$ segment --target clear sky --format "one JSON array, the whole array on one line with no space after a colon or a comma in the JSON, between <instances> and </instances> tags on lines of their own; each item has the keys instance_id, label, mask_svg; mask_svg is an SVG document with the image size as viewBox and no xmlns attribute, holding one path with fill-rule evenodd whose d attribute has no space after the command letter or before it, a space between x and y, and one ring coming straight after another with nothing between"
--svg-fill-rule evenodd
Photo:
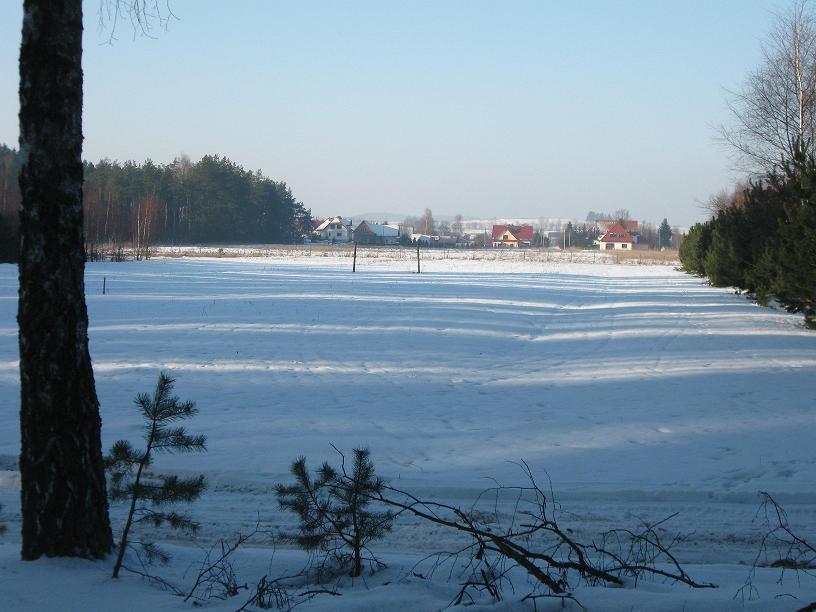
<instances>
[{"instance_id":1,"label":"clear sky","mask_svg":"<svg viewBox=\"0 0 816 612\"><path fill-rule=\"evenodd\" d=\"M786 2L775 0L483 0L375 1L170 0L178 19L154 38L135 38L129 24L120 24L114 45L103 44L109 33L97 31L98 0L85 3L85 158L169 162L182 151L196 160L206 153L223 154L242 165L287 182L298 198L317 215L386 211L417 214L427 206L437 215L491 217L585 216L587 211L628 208L635 218L687 225L705 216L699 203L737 177L726 150L716 143L716 126L727 119L723 88L735 88L759 61L759 43ZM22 0L1 0L0 5L0 142L17 146L17 64Z\"/></svg>"}]
</instances>

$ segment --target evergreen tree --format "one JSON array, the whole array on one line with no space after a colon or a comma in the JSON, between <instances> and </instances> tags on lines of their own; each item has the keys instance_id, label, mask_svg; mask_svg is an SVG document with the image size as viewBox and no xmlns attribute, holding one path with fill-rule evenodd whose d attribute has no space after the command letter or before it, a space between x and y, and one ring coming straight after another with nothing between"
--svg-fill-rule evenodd
<instances>
[{"instance_id":1,"label":"evergreen tree","mask_svg":"<svg viewBox=\"0 0 816 612\"><path fill-rule=\"evenodd\" d=\"M711 221L704 223L698 223L691 227L680 249L679 256L684 269L689 273L701 276L705 275L705 260L711 240Z\"/></svg>"},{"instance_id":2,"label":"evergreen tree","mask_svg":"<svg viewBox=\"0 0 816 612\"><path fill-rule=\"evenodd\" d=\"M540 231L535 231L531 243L531 247L540 247L549 246L549 242L547 237Z\"/></svg>"},{"instance_id":3,"label":"evergreen tree","mask_svg":"<svg viewBox=\"0 0 816 612\"><path fill-rule=\"evenodd\" d=\"M158 527L166 523L173 528L194 532L199 526L187 516L176 512L162 510L167 506L195 500L201 495L205 486L204 477L180 478L175 475L154 475L146 473L156 453L200 452L205 450L205 435L189 435L184 428L170 426L178 421L190 418L197 413L194 402L180 402L178 397L172 395L174 379L162 372L152 397L146 394L138 394L134 401L145 421L145 450L134 449L129 441L119 440L114 444L105 460L111 479L110 495L113 500L124 500L130 502L127 518L120 540L117 558L112 577L118 577L129 542L131 528L138 523L148 523ZM150 542L138 542L148 558L157 557L164 560L166 556Z\"/></svg>"},{"instance_id":4,"label":"evergreen tree","mask_svg":"<svg viewBox=\"0 0 816 612\"><path fill-rule=\"evenodd\" d=\"M775 301L790 311L804 313L806 326L816 329L816 161L800 153L794 161L783 163L781 172L770 174L763 180L752 183L739 201L720 209L714 219L692 227L680 250L680 258L685 269L694 274L707 275L714 285L736 287L752 294L763 304Z\"/></svg>"},{"instance_id":5,"label":"evergreen tree","mask_svg":"<svg viewBox=\"0 0 816 612\"><path fill-rule=\"evenodd\" d=\"M788 311L803 313L806 327L816 330L816 193L810 188L809 197L798 202L791 202L788 207L786 223L780 224L778 242L776 277L772 292ZM815 172L810 179L816 178Z\"/></svg>"},{"instance_id":6,"label":"evergreen tree","mask_svg":"<svg viewBox=\"0 0 816 612\"><path fill-rule=\"evenodd\" d=\"M666 218L664 218L658 230L658 248L671 248L672 244L672 231Z\"/></svg>"},{"instance_id":7,"label":"evergreen tree","mask_svg":"<svg viewBox=\"0 0 816 612\"><path fill-rule=\"evenodd\" d=\"M362 572L363 555L371 541L382 538L391 528L394 516L389 512L378 512L370 509L371 497L380 494L384 482L375 473L369 449L353 449L354 458L351 473L346 473L345 460L339 472L327 463L323 464L312 477L307 470L305 457L298 458L291 466L291 471L296 480L294 484L276 486L276 493L280 507L295 512L300 520L299 534L289 537L299 545L308 550L320 550L326 554L320 575L327 571L326 562L333 562L338 570L349 569L351 577L359 577ZM369 561L382 566L379 561L370 556Z\"/></svg>"},{"instance_id":8,"label":"evergreen tree","mask_svg":"<svg viewBox=\"0 0 816 612\"><path fill-rule=\"evenodd\" d=\"M743 215L740 209L729 209L720 213L713 222L710 242L703 263L705 274L714 286L745 288L744 276L746 269L744 254L745 248Z\"/></svg>"},{"instance_id":9,"label":"evergreen tree","mask_svg":"<svg viewBox=\"0 0 816 612\"><path fill-rule=\"evenodd\" d=\"M18 258L19 242L16 222L14 223L13 217L0 215L0 263L16 263Z\"/></svg>"},{"instance_id":10,"label":"evergreen tree","mask_svg":"<svg viewBox=\"0 0 816 612\"><path fill-rule=\"evenodd\" d=\"M776 266L780 224L785 216L785 201L799 198L797 183L778 175L771 175L764 180L753 183L744 193L743 204L739 209L742 222L738 229L739 239L743 245L743 274L742 288L757 297L760 302L765 303L771 296L776 279Z\"/></svg>"},{"instance_id":11,"label":"evergreen tree","mask_svg":"<svg viewBox=\"0 0 816 612\"><path fill-rule=\"evenodd\" d=\"M565 249L573 246L573 242L575 230L571 221L570 220L564 230L564 240L562 245Z\"/></svg>"}]
</instances>

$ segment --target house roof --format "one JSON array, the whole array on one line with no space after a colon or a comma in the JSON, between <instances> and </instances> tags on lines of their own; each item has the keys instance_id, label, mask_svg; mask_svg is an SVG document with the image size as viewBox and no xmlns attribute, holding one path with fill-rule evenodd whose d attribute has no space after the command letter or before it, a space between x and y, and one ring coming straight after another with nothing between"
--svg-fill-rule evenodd
<instances>
[{"instance_id":1,"label":"house roof","mask_svg":"<svg viewBox=\"0 0 816 612\"><path fill-rule=\"evenodd\" d=\"M399 237L399 228L396 226L374 223L362 221L355 231L359 231L364 226L377 236L384 237Z\"/></svg>"},{"instance_id":2,"label":"house roof","mask_svg":"<svg viewBox=\"0 0 816 612\"><path fill-rule=\"evenodd\" d=\"M519 226L511 225L493 225L492 236L494 240L500 240L503 234L508 230L514 236L516 240L523 241L531 241L533 237L533 227L530 225L523 225Z\"/></svg>"},{"instance_id":3,"label":"house roof","mask_svg":"<svg viewBox=\"0 0 816 612\"><path fill-rule=\"evenodd\" d=\"M620 224L620 220L602 219L598 219L595 223L601 230L605 232L609 231L612 226L617 223ZM632 232L638 232L638 220L623 220L623 225L624 229L631 233Z\"/></svg>"},{"instance_id":4,"label":"house roof","mask_svg":"<svg viewBox=\"0 0 816 612\"><path fill-rule=\"evenodd\" d=\"M345 226L351 225L351 220L345 220L340 216L335 216L327 219L317 226L314 231L321 231L327 228L330 224L335 223L339 223Z\"/></svg>"},{"instance_id":5,"label":"house roof","mask_svg":"<svg viewBox=\"0 0 816 612\"><path fill-rule=\"evenodd\" d=\"M618 222L613 222L610 226L606 233L600 237L599 242L609 243L607 242L618 243L633 243L634 240L631 234Z\"/></svg>"}]
</instances>

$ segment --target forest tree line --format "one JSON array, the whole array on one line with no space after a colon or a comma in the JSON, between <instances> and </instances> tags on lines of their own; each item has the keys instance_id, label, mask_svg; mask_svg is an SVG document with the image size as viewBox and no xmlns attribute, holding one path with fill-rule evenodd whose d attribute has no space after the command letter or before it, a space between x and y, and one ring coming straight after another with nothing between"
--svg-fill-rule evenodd
<instances>
[{"instance_id":1,"label":"forest tree line","mask_svg":"<svg viewBox=\"0 0 816 612\"><path fill-rule=\"evenodd\" d=\"M250 172L223 156L206 155L197 163L184 156L177 157L172 163L161 165L148 160L141 164L106 160L84 164L83 206L86 247L89 254L112 247L126 245L145 250L150 244L265 243L292 243L311 230L311 213L294 196L287 184L265 177L260 171ZM16 231L20 196L17 179L21 163L20 153L4 145L0 146L0 259L13 262L17 250Z\"/></svg>"},{"instance_id":2,"label":"forest tree line","mask_svg":"<svg viewBox=\"0 0 816 612\"><path fill-rule=\"evenodd\" d=\"M715 199L716 214L709 220L691 227L679 253L684 268L691 273L707 276L712 285L726 287L733 286L754 296L762 304L777 303L790 311L803 313L807 327L816 329L816 162L812 156L799 156L797 161L786 164L783 171L770 173L765 179L753 181L746 187L739 186L727 197L721 195Z\"/></svg>"},{"instance_id":3,"label":"forest tree line","mask_svg":"<svg viewBox=\"0 0 816 612\"><path fill-rule=\"evenodd\" d=\"M760 303L780 305L790 311L804 313L806 327L816 328L816 13L807 0L795 0L788 10L779 14L771 31L762 42L762 63L749 74L741 88L729 94L727 102L732 116L731 124L720 127L723 141L731 147L735 160L748 171L748 179L738 182L733 189L714 196L710 201L711 219L692 227L680 250L680 258L686 271L707 277L714 286L734 287L755 297Z\"/></svg>"}]
</instances>

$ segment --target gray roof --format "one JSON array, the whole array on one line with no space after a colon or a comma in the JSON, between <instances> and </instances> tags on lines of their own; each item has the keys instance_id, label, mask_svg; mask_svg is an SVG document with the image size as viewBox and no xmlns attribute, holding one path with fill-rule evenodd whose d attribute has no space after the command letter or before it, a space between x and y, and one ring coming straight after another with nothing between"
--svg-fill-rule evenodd
<instances>
[{"instance_id":1,"label":"gray roof","mask_svg":"<svg viewBox=\"0 0 816 612\"><path fill-rule=\"evenodd\" d=\"M364 221L360 225L364 224L376 235L382 237L399 237L399 229L397 226L373 223Z\"/></svg>"}]
</instances>

